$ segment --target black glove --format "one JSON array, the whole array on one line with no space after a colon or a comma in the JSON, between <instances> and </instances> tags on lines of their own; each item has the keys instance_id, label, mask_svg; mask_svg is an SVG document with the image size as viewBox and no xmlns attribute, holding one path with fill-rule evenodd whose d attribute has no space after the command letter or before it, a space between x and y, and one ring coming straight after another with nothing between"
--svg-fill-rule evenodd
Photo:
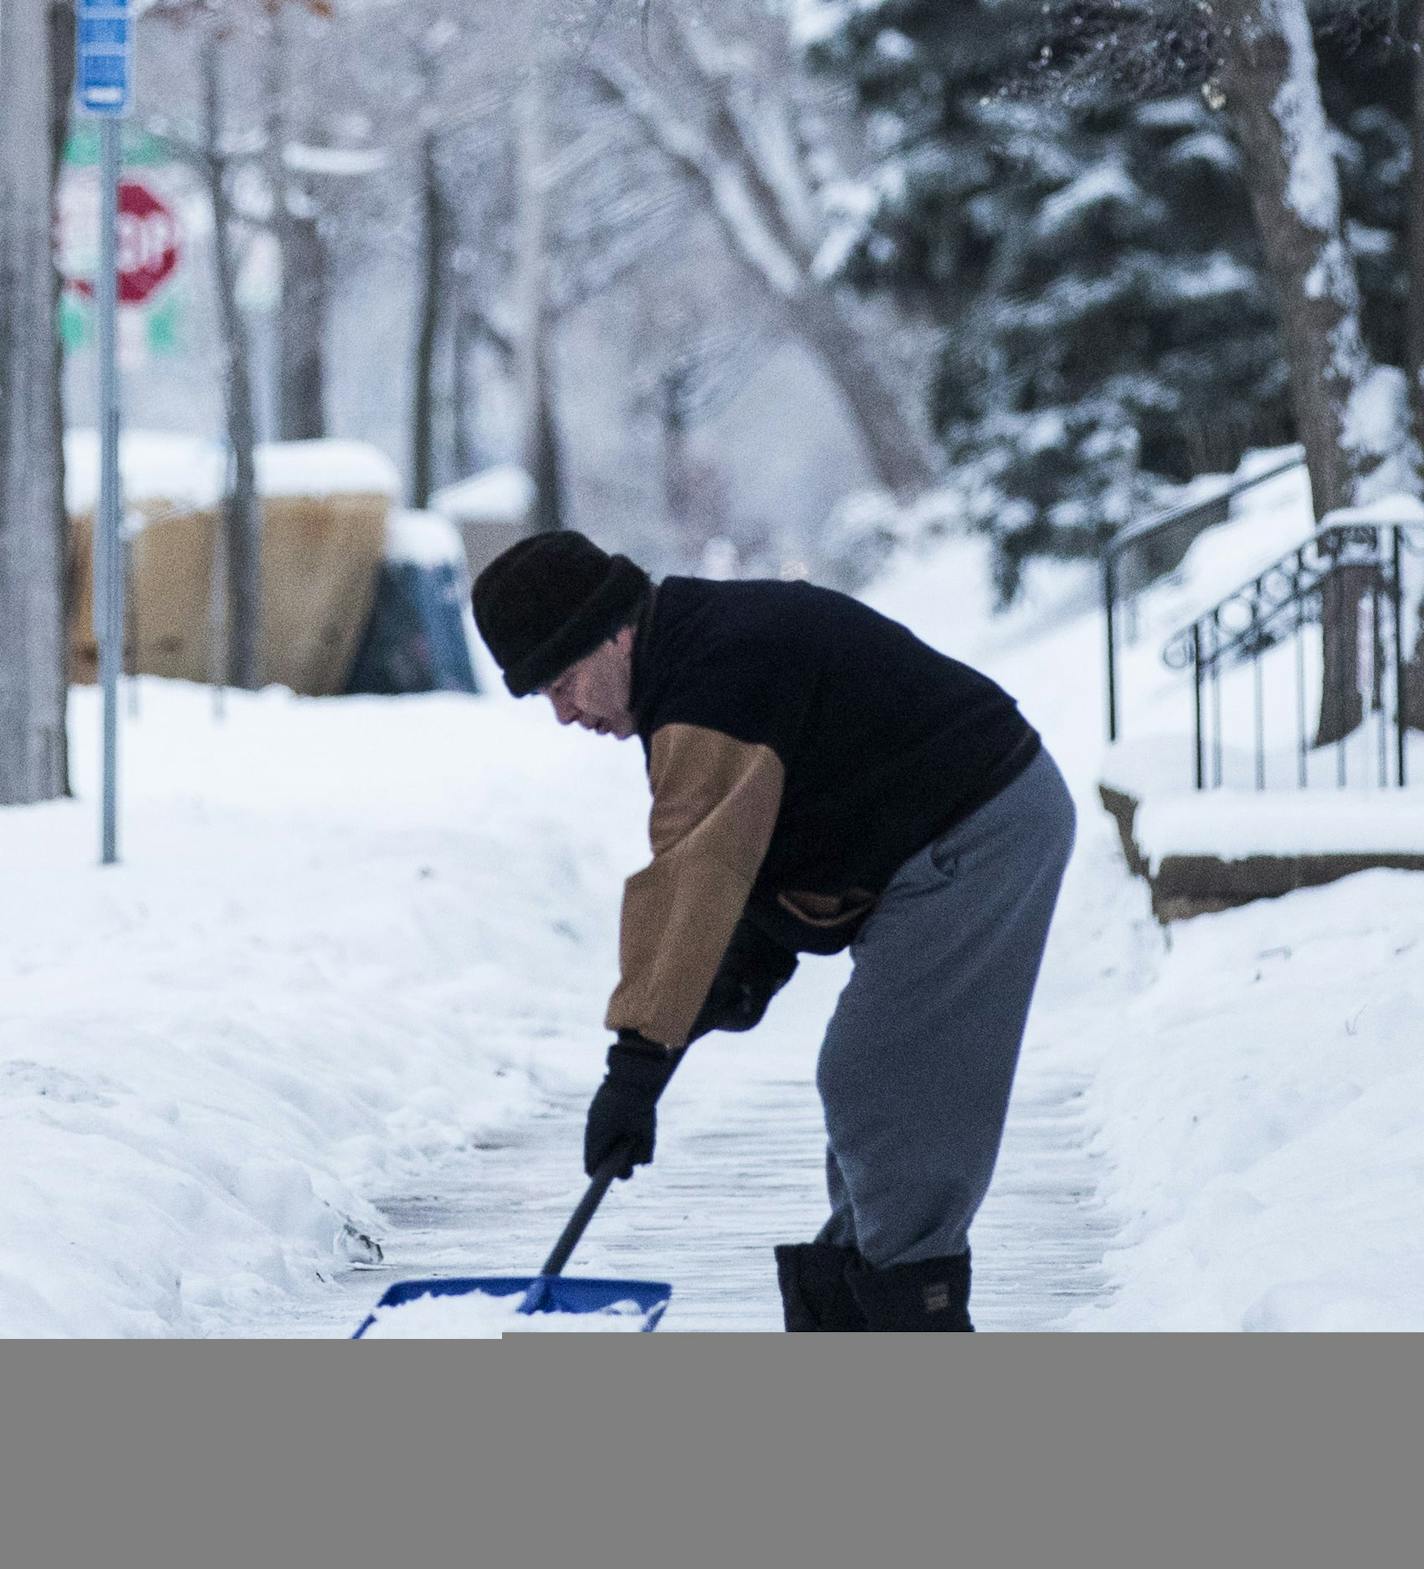
<instances>
[{"instance_id":1,"label":"black glove","mask_svg":"<svg viewBox=\"0 0 1424 1569\"><path fill-rule=\"evenodd\" d=\"M689 1034L689 1041L713 1031L742 1032L752 1029L763 1017L772 997L787 983L797 966L797 956L770 938L744 916L736 927L704 1003Z\"/></svg>"},{"instance_id":2,"label":"black glove","mask_svg":"<svg viewBox=\"0 0 1424 1569\"><path fill-rule=\"evenodd\" d=\"M588 1110L584 1149L585 1173L590 1177L619 1144L629 1143L626 1164L616 1173L620 1179L631 1178L634 1166L651 1163L655 1147L656 1125L655 1104L679 1060L680 1052L672 1052L631 1032L623 1032L607 1054L608 1071Z\"/></svg>"}]
</instances>

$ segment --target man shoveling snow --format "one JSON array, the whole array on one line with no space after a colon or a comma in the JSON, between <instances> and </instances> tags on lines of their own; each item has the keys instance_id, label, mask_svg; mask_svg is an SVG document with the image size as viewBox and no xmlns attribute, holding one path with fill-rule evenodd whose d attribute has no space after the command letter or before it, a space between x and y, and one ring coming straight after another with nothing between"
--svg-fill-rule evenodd
<instances>
[{"instance_id":1,"label":"man shoveling snow","mask_svg":"<svg viewBox=\"0 0 1424 1569\"><path fill-rule=\"evenodd\" d=\"M1032 992L1074 831L1074 806L1056 766L1012 699L984 675L927 647L902 626L842 594L801 583L651 579L632 562L569 530L522 540L480 573L473 594L476 623L515 696L546 695L561 723L643 743L652 791L650 864L626 883L620 931L620 976L604 1021L618 1035L587 1117L584 1166L590 1175L620 1146L628 1149L624 1178L654 1157L657 1100L685 1047L708 1031L752 1029L804 954L850 950L853 970L828 1025L816 1072L826 1123L830 1217L814 1241L775 1249L788 1331L970 1331L970 1226L993 1174Z\"/></svg>"}]
</instances>

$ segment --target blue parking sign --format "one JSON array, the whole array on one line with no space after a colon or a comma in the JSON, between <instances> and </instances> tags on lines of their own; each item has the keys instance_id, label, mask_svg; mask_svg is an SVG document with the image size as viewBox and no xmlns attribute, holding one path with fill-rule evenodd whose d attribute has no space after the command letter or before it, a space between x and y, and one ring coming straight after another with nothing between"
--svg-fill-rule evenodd
<instances>
[{"instance_id":1,"label":"blue parking sign","mask_svg":"<svg viewBox=\"0 0 1424 1569\"><path fill-rule=\"evenodd\" d=\"M78 0L76 7L76 97L79 107L88 114L118 117L127 115L130 105L132 82L132 30L131 0Z\"/></svg>"}]
</instances>

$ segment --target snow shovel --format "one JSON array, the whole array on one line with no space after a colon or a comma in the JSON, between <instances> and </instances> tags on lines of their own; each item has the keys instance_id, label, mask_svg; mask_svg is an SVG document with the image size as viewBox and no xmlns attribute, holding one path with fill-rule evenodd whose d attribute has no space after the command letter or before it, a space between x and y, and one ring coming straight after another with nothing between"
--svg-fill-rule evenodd
<instances>
[{"instance_id":1,"label":"snow shovel","mask_svg":"<svg viewBox=\"0 0 1424 1569\"><path fill-rule=\"evenodd\" d=\"M642 1317L641 1331L650 1333L663 1315L671 1295L672 1285L663 1282L565 1277L561 1273L588 1224L627 1157L628 1144L617 1146L595 1171L588 1188L537 1276L458 1277L421 1279L393 1283L351 1338L364 1338L382 1310L439 1298L476 1296L495 1300L522 1297L512 1312L525 1315L552 1313Z\"/></svg>"}]
</instances>

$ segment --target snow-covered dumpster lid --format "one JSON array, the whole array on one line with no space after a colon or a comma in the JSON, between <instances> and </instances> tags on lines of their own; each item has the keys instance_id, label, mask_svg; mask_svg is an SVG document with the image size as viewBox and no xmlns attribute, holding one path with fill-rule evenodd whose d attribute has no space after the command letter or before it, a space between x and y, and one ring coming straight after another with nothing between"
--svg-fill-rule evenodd
<instances>
[{"instance_id":1,"label":"snow-covered dumpster lid","mask_svg":"<svg viewBox=\"0 0 1424 1569\"><path fill-rule=\"evenodd\" d=\"M151 504L164 504L176 510L198 511L216 507L223 495L227 460L221 445L209 439L184 433L135 429L122 432L119 447L121 491L125 505L151 511ZM98 505L100 485L100 437L96 429L78 428L67 431L64 438L66 511L72 518L94 513Z\"/></svg>"},{"instance_id":2,"label":"snow-covered dumpster lid","mask_svg":"<svg viewBox=\"0 0 1424 1569\"><path fill-rule=\"evenodd\" d=\"M384 452L366 442L327 438L314 440L258 444L255 454L258 493L265 497L321 498L351 495L373 495L395 500L401 492L400 476L394 464Z\"/></svg>"}]
</instances>

